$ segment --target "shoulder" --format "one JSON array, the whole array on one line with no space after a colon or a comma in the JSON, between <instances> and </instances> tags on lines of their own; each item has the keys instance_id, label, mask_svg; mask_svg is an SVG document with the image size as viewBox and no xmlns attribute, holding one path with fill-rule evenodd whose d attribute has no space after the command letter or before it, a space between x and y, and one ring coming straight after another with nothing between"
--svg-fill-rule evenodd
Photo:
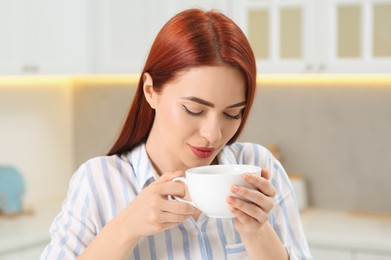
<instances>
[{"instance_id":1,"label":"shoulder","mask_svg":"<svg viewBox=\"0 0 391 260\"><path fill-rule=\"evenodd\" d=\"M77 170L76 169L75 176L83 177L81 176L87 176L91 174L98 175L104 172L105 169L110 168L114 168L112 167L118 164L118 162L122 159L117 155L114 155L110 156L101 156L92 158L88 160L81 164Z\"/></svg>"},{"instance_id":2,"label":"shoulder","mask_svg":"<svg viewBox=\"0 0 391 260\"><path fill-rule=\"evenodd\" d=\"M126 178L132 170L132 166L128 160L126 155L121 156L115 155L109 156L101 156L92 158L80 165L73 175L71 179L71 185L77 185L86 184L90 186L93 185L97 188L102 185L107 185L108 181L112 182L121 181L120 179ZM128 174L123 174L126 172Z\"/></svg>"}]
</instances>

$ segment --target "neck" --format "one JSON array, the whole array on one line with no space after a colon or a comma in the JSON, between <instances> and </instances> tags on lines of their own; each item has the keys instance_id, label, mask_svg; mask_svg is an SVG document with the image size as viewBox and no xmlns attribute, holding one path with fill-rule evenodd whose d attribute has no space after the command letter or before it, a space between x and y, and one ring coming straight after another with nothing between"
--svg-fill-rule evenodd
<instances>
[{"instance_id":1,"label":"neck","mask_svg":"<svg viewBox=\"0 0 391 260\"><path fill-rule=\"evenodd\" d=\"M147 154L154 168L160 177L164 173L169 172L173 172L179 170L186 171L187 167L177 159L177 155L171 153L165 148L165 144L156 132L152 126L151 132L148 137L145 145Z\"/></svg>"}]
</instances>

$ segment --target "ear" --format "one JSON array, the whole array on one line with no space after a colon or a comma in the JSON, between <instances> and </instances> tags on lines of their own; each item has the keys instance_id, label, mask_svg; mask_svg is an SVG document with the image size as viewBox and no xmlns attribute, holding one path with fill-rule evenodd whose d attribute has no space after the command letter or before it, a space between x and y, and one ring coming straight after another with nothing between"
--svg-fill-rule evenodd
<instances>
[{"instance_id":1,"label":"ear","mask_svg":"<svg viewBox=\"0 0 391 260\"><path fill-rule=\"evenodd\" d=\"M158 95L158 93L154 91L153 84L153 80L150 74L146 72L143 76L143 89L144 95L147 101L150 105L152 109L155 109L156 104Z\"/></svg>"}]
</instances>

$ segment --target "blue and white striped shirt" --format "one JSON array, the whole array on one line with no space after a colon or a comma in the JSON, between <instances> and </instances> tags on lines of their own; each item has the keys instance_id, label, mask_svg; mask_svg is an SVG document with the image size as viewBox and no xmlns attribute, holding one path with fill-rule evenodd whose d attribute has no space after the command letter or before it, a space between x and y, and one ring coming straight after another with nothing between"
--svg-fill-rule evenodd
<instances>
[{"instance_id":1,"label":"blue and white striped shirt","mask_svg":"<svg viewBox=\"0 0 391 260\"><path fill-rule=\"evenodd\" d=\"M92 159L83 164L72 177L67 196L62 205L62 209L55 219L50 229L51 240L42 253L41 259L74 259L83 251L106 224L129 204L140 192L144 188L156 179L157 175L146 153L145 145L142 144L123 156L103 156ZM190 218L178 225L163 232L141 239L134 249L129 259L241 259L247 259L247 254L238 232L234 229L233 219L217 219L201 214L197 220ZM282 166L267 149L260 145L249 143L234 143L223 148L218 157L219 164L253 164L269 169L271 176L270 180L277 192L274 209L270 212L269 220L290 256L290 260L299 259L312 259L306 239L303 232L299 213L292 186Z\"/></svg>"}]
</instances>

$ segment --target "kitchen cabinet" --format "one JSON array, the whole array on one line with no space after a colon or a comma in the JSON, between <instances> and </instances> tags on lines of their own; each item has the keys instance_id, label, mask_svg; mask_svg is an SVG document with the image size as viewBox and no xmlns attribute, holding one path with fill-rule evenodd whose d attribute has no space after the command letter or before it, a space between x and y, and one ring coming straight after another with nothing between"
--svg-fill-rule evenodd
<instances>
[{"instance_id":1,"label":"kitchen cabinet","mask_svg":"<svg viewBox=\"0 0 391 260\"><path fill-rule=\"evenodd\" d=\"M315 1L307 0L242 0L235 2L235 17L239 24L248 36L255 52L260 73L360 73L364 72L379 73L391 73L391 32L386 24L391 24L391 0L319 0Z\"/></svg>"},{"instance_id":2,"label":"kitchen cabinet","mask_svg":"<svg viewBox=\"0 0 391 260\"><path fill-rule=\"evenodd\" d=\"M41 244L43 245L38 245L25 248L16 251L10 252L4 254L0 254L0 260L24 260L39 259L41 254L41 253L46 245L47 244Z\"/></svg>"},{"instance_id":3,"label":"kitchen cabinet","mask_svg":"<svg viewBox=\"0 0 391 260\"><path fill-rule=\"evenodd\" d=\"M92 50L93 55L92 72L97 73L135 73L140 71L147 54L148 49L152 42L154 33L157 33L158 27L162 25L167 13L171 6L170 2L145 0L146 1L121 1L97 0L90 4L90 9L91 38L94 43Z\"/></svg>"},{"instance_id":4,"label":"kitchen cabinet","mask_svg":"<svg viewBox=\"0 0 391 260\"><path fill-rule=\"evenodd\" d=\"M49 228L54 218L59 212L61 207L62 199L56 199L52 198L35 204L33 205L31 214L24 214L15 216L11 218L4 217L0 218L0 260L24 260L39 259L39 257L44 248L50 242Z\"/></svg>"},{"instance_id":5,"label":"kitchen cabinet","mask_svg":"<svg viewBox=\"0 0 391 260\"><path fill-rule=\"evenodd\" d=\"M322 209L308 209L301 213L301 218L304 230L312 253L315 259L320 260L327 260L331 259L336 260L342 259L347 260L391 260L391 226L391 218L387 215L378 215L370 213L347 212Z\"/></svg>"},{"instance_id":6,"label":"kitchen cabinet","mask_svg":"<svg viewBox=\"0 0 391 260\"><path fill-rule=\"evenodd\" d=\"M87 41L88 37L86 20L87 14L86 5L85 1L71 0L67 1L53 0L12 0L12 1L0 0L0 29L1 33L0 46L0 74L14 75L23 74L63 74L82 73L87 71Z\"/></svg>"},{"instance_id":7,"label":"kitchen cabinet","mask_svg":"<svg viewBox=\"0 0 391 260\"><path fill-rule=\"evenodd\" d=\"M190 0L186 1L178 0L155 1L151 0L119 1L102 0L86 1L71 0L67 1L55 0L15 0L11 1L0 0L0 57L0 74L12 74L16 75L25 74L69 74L92 73L139 73L153 40L157 33L166 21L179 11L189 7L216 8L227 11L229 5L227 0Z\"/></svg>"},{"instance_id":8,"label":"kitchen cabinet","mask_svg":"<svg viewBox=\"0 0 391 260\"><path fill-rule=\"evenodd\" d=\"M338 260L391 260L391 254L381 253L383 252L374 252L368 253L363 251L359 249L349 248L334 248L318 246L311 246L311 252L314 258L318 260L331 260L329 259Z\"/></svg>"},{"instance_id":9,"label":"kitchen cabinet","mask_svg":"<svg viewBox=\"0 0 391 260\"><path fill-rule=\"evenodd\" d=\"M316 247L311 247L311 252L314 258L314 259L321 260L331 260L329 259L338 260L354 260L353 255L349 250L332 249L328 248Z\"/></svg>"},{"instance_id":10,"label":"kitchen cabinet","mask_svg":"<svg viewBox=\"0 0 391 260\"><path fill-rule=\"evenodd\" d=\"M391 73L391 32L387 25L391 23L391 0L223 0L175 0L157 1L151 0L117 1L104 0L86 1L71 0L67 1L55 0L0 0L0 74L69 74L92 73L139 73L153 40L162 25L177 12L189 7L214 8L226 14L239 24L249 38L257 58L259 73L361 73L365 72L380 73Z\"/></svg>"},{"instance_id":11,"label":"kitchen cabinet","mask_svg":"<svg viewBox=\"0 0 391 260\"><path fill-rule=\"evenodd\" d=\"M374 253L361 253L361 252L356 254L354 260L391 260L391 256L390 254Z\"/></svg>"},{"instance_id":12,"label":"kitchen cabinet","mask_svg":"<svg viewBox=\"0 0 391 260\"><path fill-rule=\"evenodd\" d=\"M0 32L1 30L0 39L0 70L1 74L10 74L22 69L22 62L25 56L24 51L24 45L27 45L27 41L24 28L27 18L26 10L23 7L23 0L14 0L12 1L0 0Z\"/></svg>"},{"instance_id":13,"label":"kitchen cabinet","mask_svg":"<svg viewBox=\"0 0 391 260\"><path fill-rule=\"evenodd\" d=\"M148 0L126 1L97 0L90 3L90 24L92 24L91 33L91 42L95 43L92 49L92 58L93 60L91 70L94 73L139 73L141 70L153 41L158 32L165 23L176 13L187 8L194 7L199 7L207 9L215 7L224 12L228 12L229 8L229 1L225 0L189 0L185 1L181 0L172 0L160 1Z\"/></svg>"}]
</instances>

